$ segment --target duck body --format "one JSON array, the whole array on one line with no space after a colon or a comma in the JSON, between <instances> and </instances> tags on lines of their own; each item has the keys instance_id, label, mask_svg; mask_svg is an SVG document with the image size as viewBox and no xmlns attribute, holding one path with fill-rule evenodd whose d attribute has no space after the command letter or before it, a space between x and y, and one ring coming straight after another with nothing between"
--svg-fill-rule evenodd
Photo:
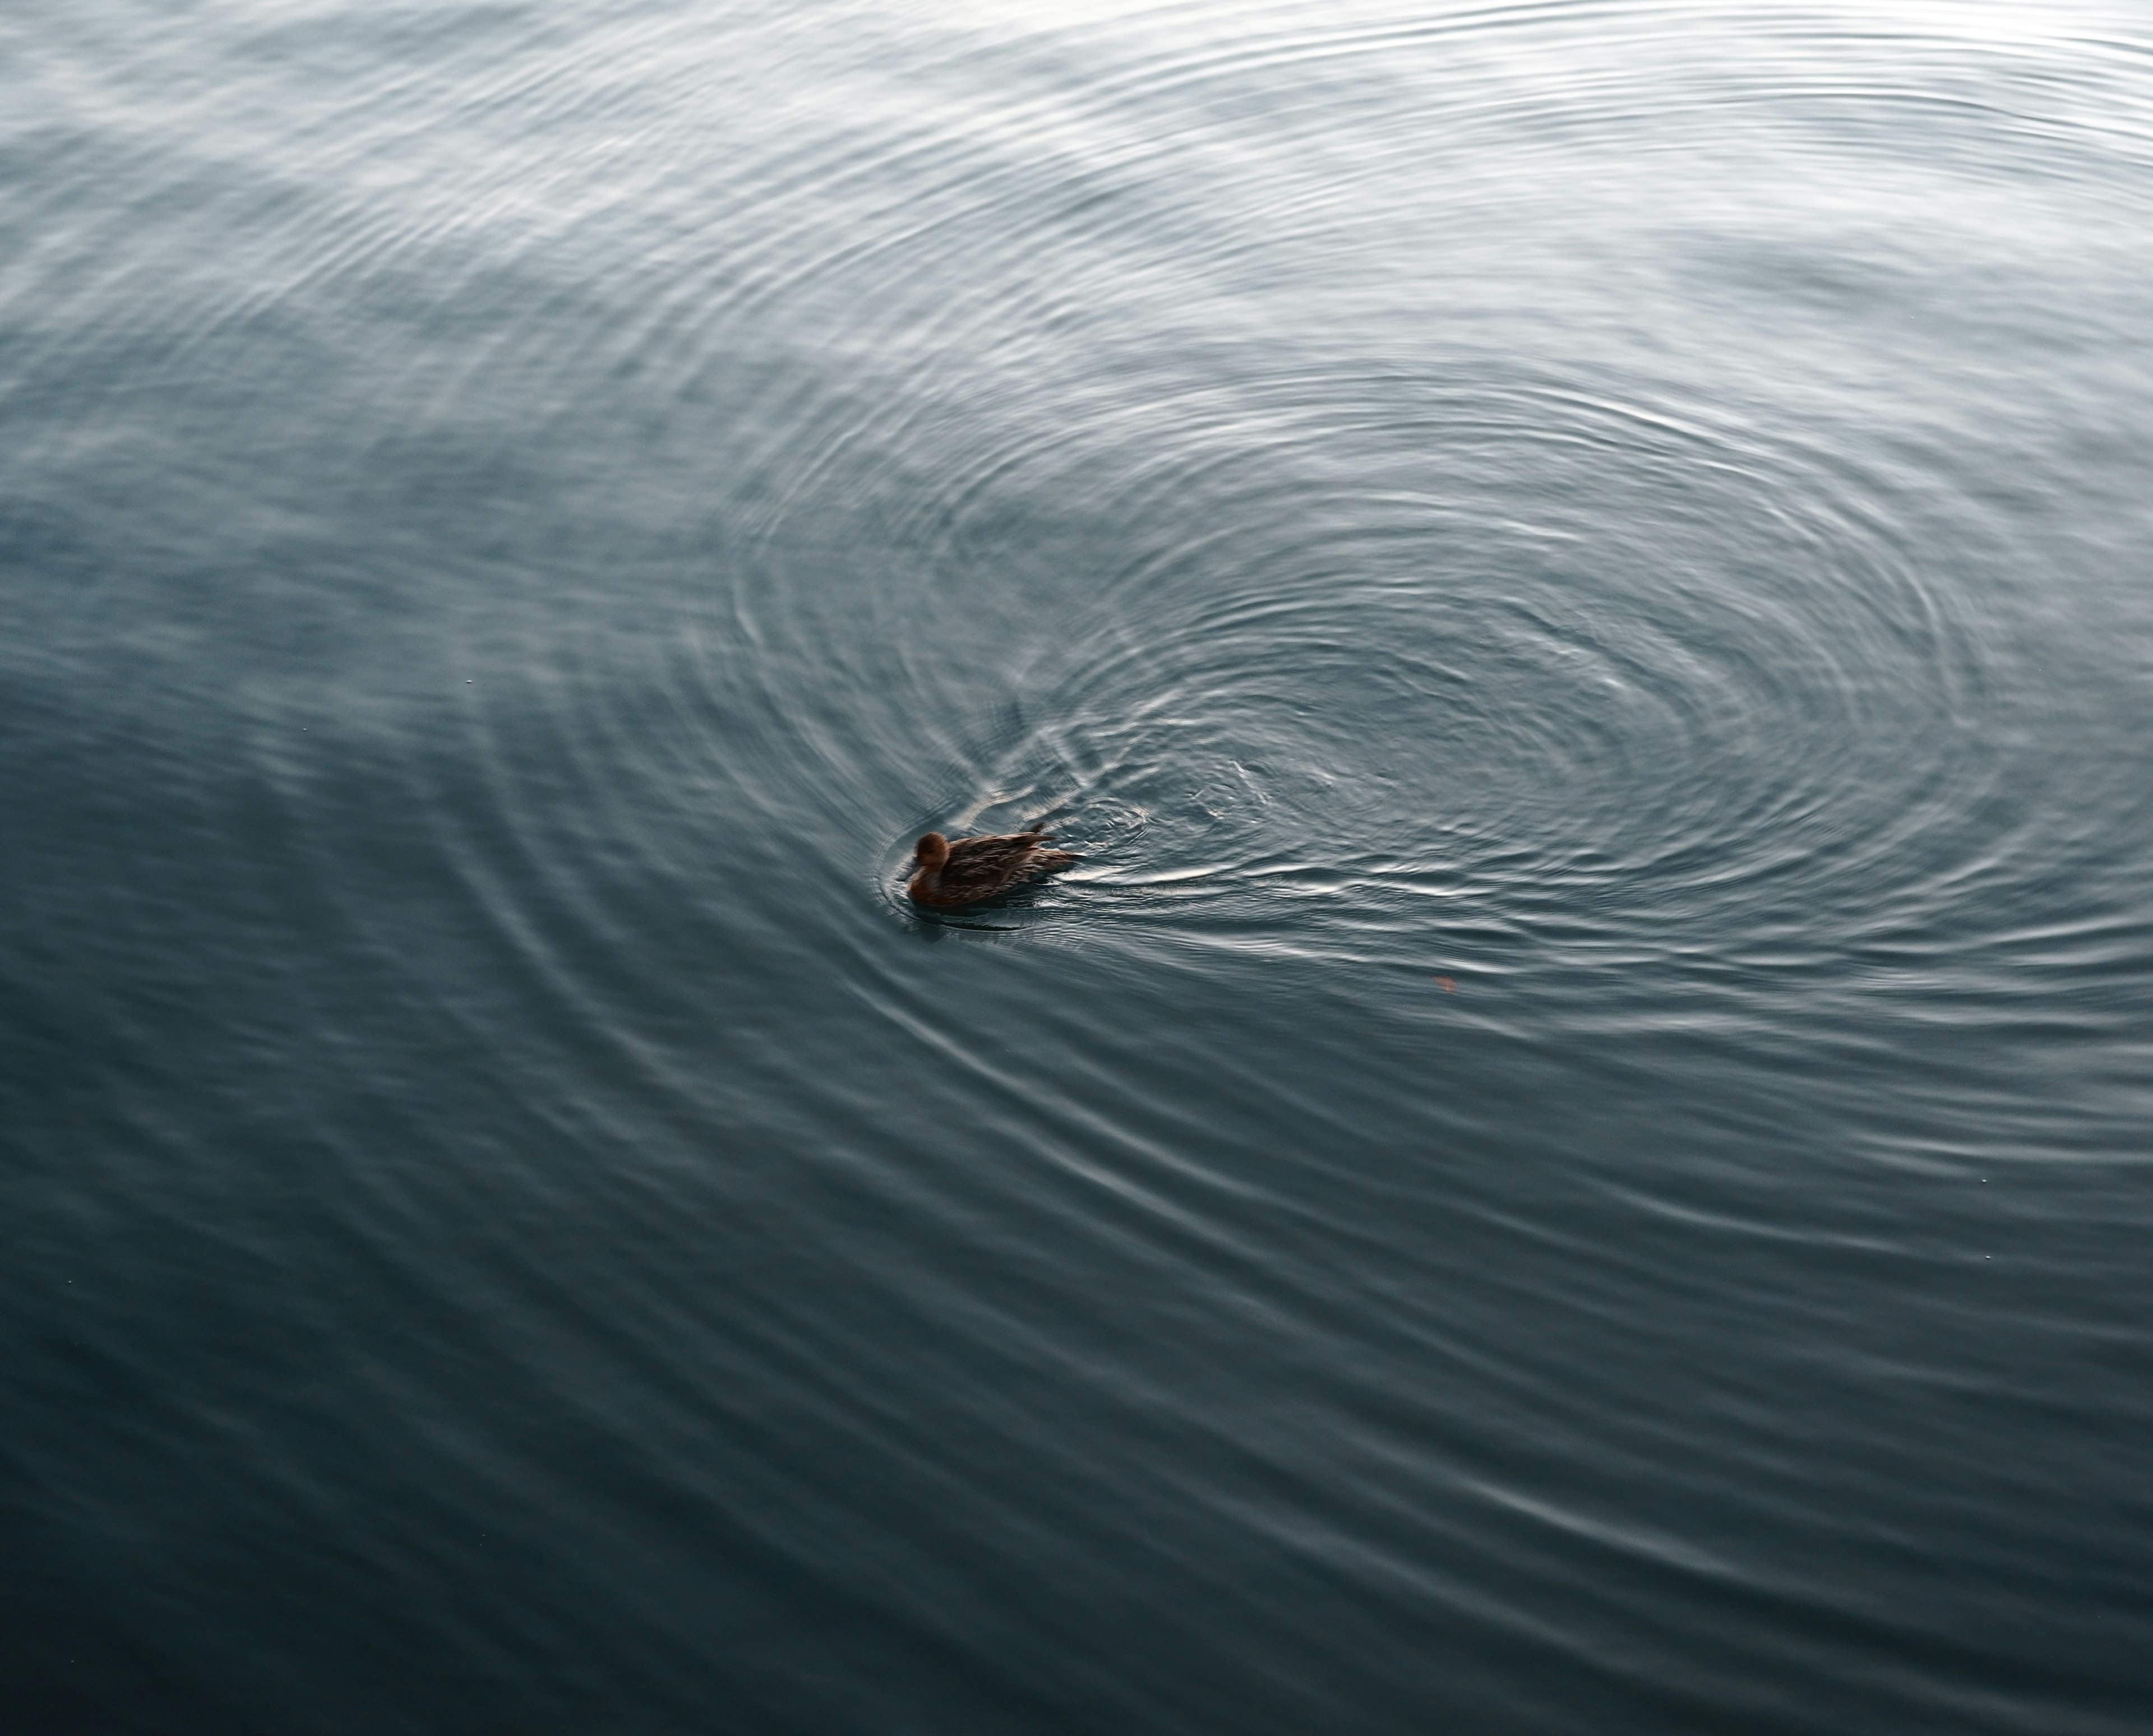
<instances>
[{"instance_id":1,"label":"duck body","mask_svg":"<svg viewBox=\"0 0 2153 1736\"><path fill-rule=\"evenodd\" d=\"M1021 882L1065 868L1080 859L1073 853L1042 847L1051 840L1049 833L1036 829L1015 834L978 836L950 841L937 832L921 837L915 849L917 869L908 886L908 896L916 903L936 908L949 908L977 903Z\"/></svg>"}]
</instances>

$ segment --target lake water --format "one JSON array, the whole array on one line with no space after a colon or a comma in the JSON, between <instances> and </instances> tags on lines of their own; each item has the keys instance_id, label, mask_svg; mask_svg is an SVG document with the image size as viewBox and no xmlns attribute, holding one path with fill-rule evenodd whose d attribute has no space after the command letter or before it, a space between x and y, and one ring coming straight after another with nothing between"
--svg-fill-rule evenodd
<instances>
[{"instance_id":1,"label":"lake water","mask_svg":"<svg viewBox=\"0 0 2153 1736\"><path fill-rule=\"evenodd\" d=\"M4 1679L18 1736L688 1733L2139 1736L2153 1693L2153 11L2115 0L943 4L21 0L0 26L0 1026ZM900 892L912 839L1041 818L1083 862L993 907L927 916Z\"/></svg>"}]
</instances>

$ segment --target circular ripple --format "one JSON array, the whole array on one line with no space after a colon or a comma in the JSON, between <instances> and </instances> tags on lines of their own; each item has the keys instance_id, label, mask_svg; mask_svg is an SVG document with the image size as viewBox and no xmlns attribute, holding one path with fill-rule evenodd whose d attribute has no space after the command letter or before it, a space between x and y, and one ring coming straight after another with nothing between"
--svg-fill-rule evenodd
<instances>
[{"instance_id":1,"label":"circular ripple","mask_svg":"<svg viewBox=\"0 0 2153 1736\"><path fill-rule=\"evenodd\" d=\"M955 122L924 98L794 144L776 195L726 210L737 241L721 282L680 273L664 318L621 339L730 406L726 497L741 536L698 637L715 751L739 756L743 717L780 720L751 794L777 820L810 804L883 826L868 874L892 898L908 839L924 825L1005 826L1051 810L1087 864L988 920L1095 939L1258 947L1362 962L1518 958L1520 943L1722 965L1819 959L1925 921L1938 890L2018 871L2032 819L1992 805L2000 762L1980 575L2013 559L1993 502L1996 453L1962 441L1926 378L1979 334L1937 327L1938 283L1999 267L1993 235L2039 225L2045 201L2105 203L2149 137L2144 103L2096 40L2049 32L1865 34L1842 12L1556 8L1418 23L1372 18L1311 33L1287 16L1223 48L1203 13L1148 13L1132 36L1082 28L964 48L1006 62L1003 99Z\"/></svg>"},{"instance_id":2,"label":"circular ripple","mask_svg":"<svg viewBox=\"0 0 2153 1736\"><path fill-rule=\"evenodd\" d=\"M1119 563L1010 677L1022 704L955 808L959 823L1004 824L1050 808L1089 860L1029 906L1167 927L1179 937L1378 959L1441 926L1529 926L1539 906L1591 910L1597 938L1667 945L1717 906L1823 899L1850 885L1871 913L1909 832L1948 822L1985 774L1959 739L1982 683L1978 653L1895 525L1889 483L1723 411L1542 379L1458 386L1450 380L1340 373L1263 382L1262 440L1243 440L1202 398L1150 409L1183 417L1172 445L1188 458L1122 491ZM1005 510L1010 495L1069 499L1100 485L1062 447L975 494L944 527L935 558L957 575L992 541L968 520ZM931 714L962 710L962 696L916 666Z\"/></svg>"}]
</instances>

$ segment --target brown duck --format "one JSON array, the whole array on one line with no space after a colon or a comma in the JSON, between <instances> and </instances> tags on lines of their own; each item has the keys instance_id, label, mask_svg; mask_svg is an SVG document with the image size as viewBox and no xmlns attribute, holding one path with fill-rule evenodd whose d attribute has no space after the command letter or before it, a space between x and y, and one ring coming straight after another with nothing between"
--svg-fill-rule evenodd
<instances>
[{"instance_id":1,"label":"brown duck","mask_svg":"<svg viewBox=\"0 0 2153 1736\"><path fill-rule=\"evenodd\" d=\"M919 840L916 848L917 871L908 886L909 896L918 904L944 908L973 904L1037 876L1064 869L1080 859L1071 852L1043 848L1051 835L1036 827L1019 834L977 836L952 841L932 831Z\"/></svg>"}]
</instances>

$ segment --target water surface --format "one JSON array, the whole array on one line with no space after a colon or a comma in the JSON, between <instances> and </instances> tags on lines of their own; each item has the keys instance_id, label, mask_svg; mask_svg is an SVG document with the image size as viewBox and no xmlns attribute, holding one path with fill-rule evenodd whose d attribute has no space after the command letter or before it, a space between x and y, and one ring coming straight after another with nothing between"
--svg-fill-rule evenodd
<instances>
[{"instance_id":1,"label":"water surface","mask_svg":"<svg viewBox=\"0 0 2153 1736\"><path fill-rule=\"evenodd\" d=\"M2153 1705L2152 1291L2153 905L2153 28L2125 3L1823 3L684 5L674 0L359 8L339 0L33 0L0 28L0 882L4 882L5 1665L23 1732L1609 1733L1907 1731L2123 1736ZM922 916L900 896L912 838L1046 817L1084 863L987 911Z\"/></svg>"}]
</instances>

